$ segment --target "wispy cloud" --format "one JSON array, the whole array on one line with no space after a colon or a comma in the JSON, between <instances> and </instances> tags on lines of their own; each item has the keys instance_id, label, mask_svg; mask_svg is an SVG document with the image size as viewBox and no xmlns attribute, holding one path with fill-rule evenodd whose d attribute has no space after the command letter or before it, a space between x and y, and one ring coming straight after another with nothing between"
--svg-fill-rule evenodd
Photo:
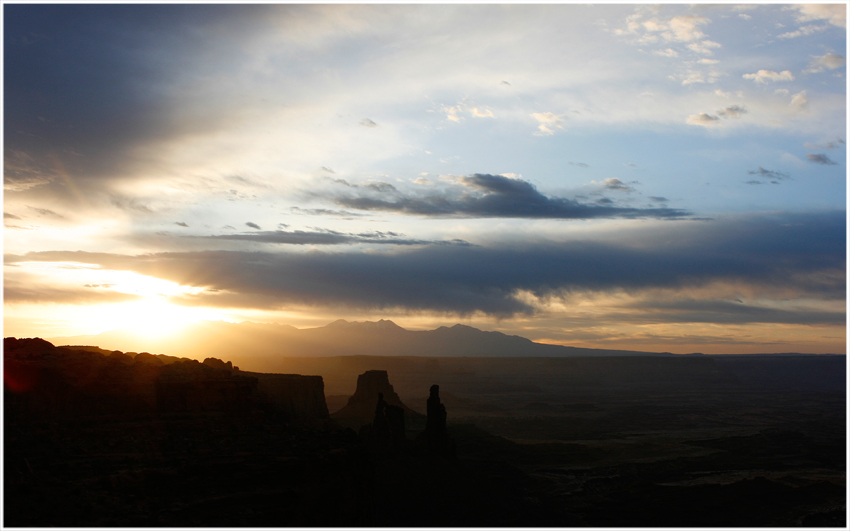
<instances>
[{"instance_id":1,"label":"wispy cloud","mask_svg":"<svg viewBox=\"0 0 850 531\"><path fill-rule=\"evenodd\" d=\"M813 163L824 165L836 165L837 163L831 160L827 155L818 153L811 153L806 155L806 160Z\"/></svg>"},{"instance_id":2,"label":"wispy cloud","mask_svg":"<svg viewBox=\"0 0 850 531\"><path fill-rule=\"evenodd\" d=\"M558 115L551 112L544 112L542 113L533 113L530 115L539 122L538 129L534 134L540 136L544 136L553 135L556 131L556 129L563 129L563 123L565 119L563 115Z\"/></svg>"},{"instance_id":3,"label":"wispy cloud","mask_svg":"<svg viewBox=\"0 0 850 531\"><path fill-rule=\"evenodd\" d=\"M770 170L763 168L760 165L757 170L751 170L747 171L747 174L752 175L757 175L761 177L770 179L779 180L789 179L790 175L784 172L774 170Z\"/></svg>"},{"instance_id":4,"label":"wispy cloud","mask_svg":"<svg viewBox=\"0 0 850 531\"><path fill-rule=\"evenodd\" d=\"M786 81L792 81L795 79L792 73L788 70L777 72L763 69L751 74L745 74L742 76L744 79L751 80L758 84L765 84L771 81L775 82Z\"/></svg>"},{"instance_id":5,"label":"wispy cloud","mask_svg":"<svg viewBox=\"0 0 850 531\"><path fill-rule=\"evenodd\" d=\"M795 111L800 112L806 112L808 108L809 101L807 96L807 92L808 91L804 90L794 95L793 96L788 106Z\"/></svg>"},{"instance_id":6,"label":"wispy cloud","mask_svg":"<svg viewBox=\"0 0 850 531\"><path fill-rule=\"evenodd\" d=\"M832 53L828 53L821 56L815 56L804 71L805 73L819 73L828 70L834 70L846 66L846 59L844 56Z\"/></svg>"},{"instance_id":7,"label":"wispy cloud","mask_svg":"<svg viewBox=\"0 0 850 531\"><path fill-rule=\"evenodd\" d=\"M469 243L460 239L448 240L426 240L406 238L403 234L390 231L385 232L377 231L358 233L346 233L325 229L310 231L281 231L283 230L205 236L201 238L220 240L246 241L260 243L296 245L341 245L364 244L395 245L469 245Z\"/></svg>"}]
</instances>

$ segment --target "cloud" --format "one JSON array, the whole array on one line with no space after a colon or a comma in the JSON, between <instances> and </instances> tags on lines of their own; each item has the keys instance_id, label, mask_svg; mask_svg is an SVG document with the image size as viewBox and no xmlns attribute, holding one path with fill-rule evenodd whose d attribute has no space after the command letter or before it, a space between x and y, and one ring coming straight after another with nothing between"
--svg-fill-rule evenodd
<instances>
[{"instance_id":1,"label":"cloud","mask_svg":"<svg viewBox=\"0 0 850 531\"><path fill-rule=\"evenodd\" d=\"M551 112L545 112L543 113L533 113L530 115L539 122L538 131L533 134L540 136L546 136L555 134L555 129L563 129L562 123L564 119L563 115L557 115Z\"/></svg>"},{"instance_id":2,"label":"cloud","mask_svg":"<svg viewBox=\"0 0 850 531\"><path fill-rule=\"evenodd\" d=\"M440 110L445 113L448 120L456 122L460 122L462 119L461 113L466 113L475 118L495 118L495 116L491 110L486 108L481 109L476 106L471 106L463 102L458 102L456 105L452 106L441 105Z\"/></svg>"},{"instance_id":3,"label":"cloud","mask_svg":"<svg viewBox=\"0 0 850 531\"><path fill-rule=\"evenodd\" d=\"M686 123L693 125L711 126L719 123L719 119L717 116L713 116L706 113L700 113L693 115L689 116Z\"/></svg>"},{"instance_id":4,"label":"cloud","mask_svg":"<svg viewBox=\"0 0 850 531\"><path fill-rule=\"evenodd\" d=\"M806 155L806 160L813 163L824 165L836 165L837 163L831 160L827 155L818 153L811 153Z\"/></svg>"},{"instance_id":5,"label":"cloud","mask_svg":"<svg viewBox=\"0 0 850 531\"><path fill-rule=\"evenodd\" d=\"M634 192L636 190L627 184L616 178L609 178L599 183L593 182L600 185L604 188L610 190L630 192Z\"/></svg>"},{"instance_id":6,"label":"cloud","mask_svg":"<svg viewBox=\"0 0 850 531\"><path fill-rule=\"evenodd\" d=\"M122 210L139 212L145 214L153 214L154 212L149 206L143 203L141 199L118 194L112 194L109 200L112 206L114 206Z\"/></svg>"},{"instance_id":7,"label":"cloud","mask_svg":"<svg viewBox=\"0 0 850 531\"><path fill-rule=\"evenodd\" d=\"M801 26L799 29L794 31L788 32L778 35L778 38L783 39L787 39L796 38L802 36L808 36L813 34L822 32L830 28L828 25L813 25Z\"/></svg>"},{"instance_id":8,"label":"cloud","mask_svg":"<svg viewBox=\"0 0 850 531\"><path fill-rule=\"evenodd\" d=\"M190 227L184 222L176 222L173 224L183 227Z\"/></svg>"},{"instance_id":9,"label":"cloud","mask_svg":"<svg viewBox=\"0 0 850 531\"><path fill-rule=\"evenodd\" d=\"M621 35L632 34L641 36L638 42L644 44L656 42L660 39L669 42L689 42L703 38L705 34L698 28L711 22L708 18L698 16L684 15L674 17L669 20L661 20L656 17L641 21L643 13L639 12L627 17L627 28L623 30L615 30L615 34Z\"/></svg>"},{"instance_id":10,"label":"cloud","mask_svg":"<svg viewBox=\"0 0 850 531\"><path fill-rule=\"evenodd\" d=\"M825 20L835 27L846 28L846 4L837 3L835 4L798 4L784 8L784 9L797 11L796 18L798 22L807 22Z\"/></svg>"},{"instance_id":11,"label":"cloud","mask_svg":"<svg viewBox=\"0 0 850 531\"><path fill-rule=\"evenodd\" d=\"M141 296L109 290L92 289L95 285L87 285L79 288L75 287L55 287L36 283L24 282L6 277L4 281L4 304L77 304L82 305L106 303L115 303L139 300ZM103 285L98 287L108 288L110 285Z\"/></svg>"},{"instance_id":12,"label":"cloud","mask_svg":"<svg viewBox=\"0 0 850 531\"><path fill-rule=\"evenodd\" d=\"M362 126L368 127L371 128L379 127L379 125L370 119L366 118L364 118L358 123Z\"/></svg>"},{"instance_id":13,"label":"cloud","mask_svg":"<svg viewBox=\"0 0 850 531\"><path fill-rule=\"evenodd\" d=\"M246 222L245 225L251 228L253 228L259 230L261 229L261 227L255 223L251 222Z\"/></svg>"},{"instance_id":14,"label":"cloud","mask_svg":"<svg viewBox=\"0 0 850 531\"><path fill-rule=\"evenodd\" d=\"M803 144L807 149L816 150L826 150L839 148L845 145L845 141L841 138L839 138L835 141L831 141L820 144L811 143L807 142Z\"/></svg>"},{"instance_id":15,"label":"cloud","mask_svg":"<svg viewBox=\"0 0 850 531\"><path fill-rule=\"evenodd\" d=\"M659 196L649 196L649 200L660 203L665 203L669 202L669 199L665 197Z\"/></svg>"},{"instance_id":16,"label":"cloud","mask_svg":"<svg viewBox=\"0 0 850 531\"><path fill-rule=\"evenodd\" d=\"M335 216L351 218L352 217L360 217L361 214L345 211L325 209L305 209L298 207L291 207L290 210L293 214L298 214L316 216Z\"/></svg>"},{"instance_id":17,"label":"cloud","mask_svg":"<svg viewBox=\"0 0 850 531\"><path fill-rule=\"evenodd\" d=\"M57 219L65 219L65 217L53 211L48 209L40 208L29 206L27 208L35 212L40 216L44 216L51 217Z\"/></svg>"},{"instance_id":18,"label":"cloud","mask_svg":"<svg viewBox=\"0 0 850 531\"><path fill-rule=\"evenodd\" d=\"M755 73L751 74L745 74L741 77L745 79L752 80L759 84L764 84L770 81L778 82L781 81L791 81L795 79L793 75L790 71L786 70L780 73L763 69Z\"/></svg>"},{"instance_id":19,"label":"cloud","mask_svg":"<svg viewBox=\"0 0 850 531\"><path fill-rule=\"evenodd\" d=\"M22 219L18 216L7 212L4 212L4 216L3 214L4 219L11 219L20 220Z\"/></svg>"},{"instance_id":20,"label":"cloud","mask_svg":"<svg viewBox=\"0 0 850 531\"><path fill-rule=\"evenodd\" d=\"M579 162L568 162L569 165L585 168L589 167L589 165L585 163Z\"/></svg>"},{"instance_id":21,"label":"cloud","mask_svg":"<svg viewBox=\"0 0 850 531\"><path fill-rule=\"evenodd\" d=\"M677 52L671 48L667 48L664 50L656 50L652 52L655 56L656 55L673 58L678 57L678 52Z\"/></svg>"},{"instance_id":22,"label":"cloud","mask_svg":"<svg viewBox=\"0 0 850 531\"><path fill-rule=\"evenodd\" d=\"M822 56L815 56L804 71L807 73L818 73L823 72L826 70L833 70L846 66L846 58L840 55L831 53L827 53Z\"/></svg>"},{"instance_id":23,"label":"cloud","mask_svg":"<svg viewBox=\"0 0 850 531\"><path fill-rule=\"evenodd\" d=\"M6 265L32 261L93 263L105 269L127 270L172 281L218 292L171 299L180 303L259 308L279 308L294 304L365 309L399 309L467 314L480 312L492 315L532 314L536 309L517 293L528 292L539 298L556 297L576 289L609 292L666 289L684 293L719 283L742 286L779 299L784 297L841 301L846 295L846 215L842 212L731 217L712 221L686 221L614 230L604 242L577 239L558 242L527 240L487 247L449 245L400 248L385 252L361 253L315 251L310 253L210 251L125 255L71 251L48 251L5 256Z\"/></svg>"},{"instance_id":24,"label":"cloud","mask_svg":"<svg viewBox=\"0 0 850 531\"><path fill-rule=\"evenodd\" d=\"M341 206L363 210L393 212L411 215L446 217L558 219L623 218L676 218L690 215L687 211L663 208L654 209L624 208L584 204L572 199L544 196L528 181L497 175L481 174L458 178L456 185L440 192L434 191L421 191L413 195L406 195L393 188L389 190L368 189L363 187L356 189L357 194L341 194L331 195L331 199Z\"/></svg>"},{"instance_id":25,"label":"cloud","mask_svg":"<svg viewBox=\"0 0 850 531\"><path fill-rule=\"evenodd\" d=\"M750 181L745 181L745 184L752 185L760 185L765 184L764 182L756 180L748 180Z\"/></svg>"},{"instance_id":26,"label":"cloud","mask_svg":"<svg viewBox=\"0 0 850 531\"><path fill-rule=\"evenodd\" d=\"M707 55L713 55L712 48L717 48L722 46L718 43L713 41L707 40L702 41L688 44L687 48L696 53Z\"/></svg>"},{"instance_id":27,"label":"cloud","mask_svg":"<svg viewBox=\"0 0 850 531\"><path fill-rule=\"evenodd\" d=\"M488 117L493 118L495 117L492 111L488 109L480 110L476 107L472 107L474 108L470 108L470 113L475 117Z\"/></svg>"},{"instance_id":28,"label":"cloud","mask_svg":"<svg viewBox=\"0 0 850 531\"><path fill-rule=\"evenodd\" d=\"M720 117L738 118L748 112L747 107L736 105L732 106L726 107L716 112Z\"/></svg>"},{"instance_id":29,"label":"cloud","mask_svg":"<svg viewBox=\"0 0 850 531\"><path fill-rule=\"evenodd\" d=\"M789 107L798 112L806 112L808 108L809 101L806 95L807 90L804 90L794 95L793 96L791 102L789 103Z\"/></svg>"},{"instance_id":30,"label":"cloud","mask_svg":"<svg viewBox=\"0 0 850 531\"><path fill-rule=\"evenodd\" d=\"M752 175L757 175L766 178L770 179L779 180L789 179L790 177L788 173L772 170L763 169L760 165L757 170L751 170L747 171L747 174ZM753 184L750 181L749 184Z\"/></svg>"},{"instance_id":31,"label":"cloud","mask_svg":"<svg viewBox=\"0 0 850 531\"><path fill-rule=\"evenodd\" d=\"M216 235L201 237L207 239L245 241L274 244L303 245L340 245L363 244L401 245L471 245L467 242L459 239L447 240L422 240L405 238L403 234L390 231L386 232L376 231L360 233L344 233L326 229L321 229L312 231L285 231L279 230L236 234Z\"/></svg>"}]
</instances>

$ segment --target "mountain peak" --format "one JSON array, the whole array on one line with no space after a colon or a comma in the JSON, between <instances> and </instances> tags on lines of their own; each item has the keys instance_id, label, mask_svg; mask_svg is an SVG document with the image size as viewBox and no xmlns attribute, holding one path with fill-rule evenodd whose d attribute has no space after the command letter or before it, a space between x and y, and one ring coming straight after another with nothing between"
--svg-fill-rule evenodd
<instances>
[{"instance_id":1,"label":"mountain peak","mask_svg":"<svg viewBox=\"0 0 850 531\"><path fill-rule=\"evenodd\" d=\"M389 331L404 331L405 329L399 326L392 321L381 319L376 322L372 321L354 322L349 322L343 319L340 319L328 324L325 328L343 329L369 331L376 331L380 332Z\"/></svg>"}]
</instances>

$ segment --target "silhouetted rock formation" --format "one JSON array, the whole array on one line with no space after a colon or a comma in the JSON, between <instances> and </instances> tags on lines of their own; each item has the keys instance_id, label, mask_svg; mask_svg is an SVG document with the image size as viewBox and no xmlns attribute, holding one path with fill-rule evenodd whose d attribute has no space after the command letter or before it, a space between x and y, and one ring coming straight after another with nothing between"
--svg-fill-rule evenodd
<instances>
[{"instance_id":1,"label":"silhouetted rock formation","mask_svg":"<svg viewBox=\"0 0 850 531\"><path fill-rule=\"evenodd\" d=\"M348 419L362 419L364 424L371 422L374 418L376 404L381 394L386 404L400 408L407 416L422 416L403 404L390 383L387 371L381 370L370 370L358 376L356 392L349 399L347 405L339 411L333 414L331 418Z\"/></svg>"},{"instance_id":2,"label":"silhouetted rock formation","mask_svg":"<svg viewBox=\"0 0 850 531\"><path fill-rule=\"evenodd\" d=\"M203 362L204 365L217 369L231 371L233 368L232 362L228 361L226 363L219 359L215 358L206 358Z\"/></svg>"},{"instance_id":3,"label":"silhouetted rock formation","mask_svg":"<svg viewBox=\"0 0 850 531\"><path fill-rule=\"evenodd\" d=\"M62 416L83 416L107 414L146 416L210 412L244 414L253 409L273 409L287 420L326 419L328 415L322 378L318 376L280 375L256 375L239 371L228 362L208 357L203 364L195 360L145 353L132 355L90 347L73 348L57 347L39 338L28 339L5 338L4 344L5 389L9 407L6 412L15 415Z\"/></svg>"},{"instance_id":4,"label":"silhouetted rock formation","mask_svg":"<svg viewBox=\"0 0 850 531\"><path fill-rule=\"evenodd\" d=\"M249 410L257 390L257 379L244 376L234 376L227 368L215 369L206 364L202 364L195 360L188 360L174 363L164 367L156 381L157 410L160 415L189 412L222 411L234 413L244 413Z\"/></svg>"},{"instance_id":5,"label":"silhouetted rock formation","mask_svg":"<svg viewBox=\"0 0 850 531\"><path fill-rule=\"evenodd\" d=\"M266 396L283 413L289 418L293 420L327 419L329 416L324 393L324 384L322 376L286 374L268 374L239 371L239 374L255 377L258 382L258 390Z\"/></svg>"},{"instance_id":6,"label":"silhouetted rock formation","mask_svg":"<svg viewBox=\"0 0 850 531\"><path fill-rule=\"evenodd\" d=\"M425 431L420 435L420 439L427 445L427 449L429 453L450 457L455 457L455 442L449 437L447 429L447 415L445 407L440 401L439 392L439 385L432 385L430 389L430 395L427 401L427 418Z\"/></svg>"},{"instance_id":7,"label":"silhouetted rock formation","mask_svg":"<svg viewBox=\"0 0 850 531\"><path fill-rule=\"evenodd\" d=\"M374 453L381 454L400 451L405 448L406 435L405 431L404 412L403 408L389 404L384 399L383 394L379 393L373 421L371 425L362 426L360 433L361 438Z\"/></svg>"}]
</instances>

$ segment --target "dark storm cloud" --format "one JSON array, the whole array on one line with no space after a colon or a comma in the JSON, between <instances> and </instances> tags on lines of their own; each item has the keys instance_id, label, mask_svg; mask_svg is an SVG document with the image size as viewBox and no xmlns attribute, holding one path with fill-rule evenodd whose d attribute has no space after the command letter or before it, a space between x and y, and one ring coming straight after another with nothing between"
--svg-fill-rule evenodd
<instances>
[{"instance_id":1,"label":"dark storm cloud","mask_svg":"<svg viewBox=\"0 0 850 531\"><path fill-rule=\"evenodd\" d=\"M752 175L757 175L761 177L771 179L778 180L789 179L790 177L788 173L772 170L768 170L763 168L759 166L757 170L751 170L747 171L747 174ZM751 180L750 184L753 182Z\"/></svg>"},{"instance_id":2,"label":"dark storm cloud","mask_svg":"<svg viewBox=\"0 0 850 531\"><path fill-rule=\"evenodd\" d=\"M806 154L806 159L810 162L818 164L827 165L836 165L836 162L832 161L827 155L818 153Z\"/></svg>"},{"instance_id":3,"label":"dark storm cloud","mask_svg":"<svg viewBox=\"0 0 850 531\"><path fill-rule=\"evenodd\" d=\"M603 205L584 204L571 199L544 196L530 182L498 175L474 174L460 179L459 185L439 193L423 193L419 195L406 195L387 183L373 183L363 186L343 183L355 193L333 195L332 199L340 206L362 210L392 212L413 215L444 217L491 217L514 218L555 219L626 218L681 218L689 215L688 211L666 208L626 208ZM624 186L619 180L613 179Z\"/></svg>"},{"instance_id":4,"label":"dark storm cloud","mask_svg":"<svg viewBox=\"0 0 850 531\"><path fill-rule=\"evenodd\" d=\"M435 246L401 249L383 253L284 252L280 253L218 251L163 253L132 256L101 253L54 251L5 256L7 265L27 261L73 261L96 264L108 269L129 270L189 285L218 290L218 294L184 298L185 303L271 308L302 304L369 309L398 308L467 314L478 311L500 316L534 312L532 307L513 296L521 289L544 297L572 290L628 290L701 287L717 282L735 282L770 290L799 293L805 298L837 301L845 298L845 212L821 214L788 214L673 223L659 227L618 232L616 241L526 242L499 247Z\"/></svg>"},{"instance_id":5,"label":"dark storm cloud","mask_svg":"<svg viewBox=\"0 0 850 531\"><path fill-rule=\"evenodd\" d=\"M386 245L470 245L469 243L458 239L448 241L444 240L440 241L419 240L403 238L404 235L393 232L384 232L378 231L355 234L351 233L345 233L329 230L303 231L286 231L276 230L250 233L206 236L209 239L234 240L276 244L307 245L381 244Z\"/></svg>"},{"instance_id":6,"label":"dark storm cloud","mask_svg":"<svg viewBox=\"0 0 850 531\"><path fill-rule=\"evenodd\" d=\"M122 177L147 161L134 158L133 148L146 142L206 129L219 117L212 112L188 121L175 109L188 110L197 99L176 89L181 73L193 72L200 76L212 63L206 59L215 55L220 61L237 60L232 43L251 30L246 20L261 18L270 6L186 5L136 5L4 4L4 151L4 164L7 189L18 190L47 185L96 192L105 181Z\"/></svg>"}]
</instances>

